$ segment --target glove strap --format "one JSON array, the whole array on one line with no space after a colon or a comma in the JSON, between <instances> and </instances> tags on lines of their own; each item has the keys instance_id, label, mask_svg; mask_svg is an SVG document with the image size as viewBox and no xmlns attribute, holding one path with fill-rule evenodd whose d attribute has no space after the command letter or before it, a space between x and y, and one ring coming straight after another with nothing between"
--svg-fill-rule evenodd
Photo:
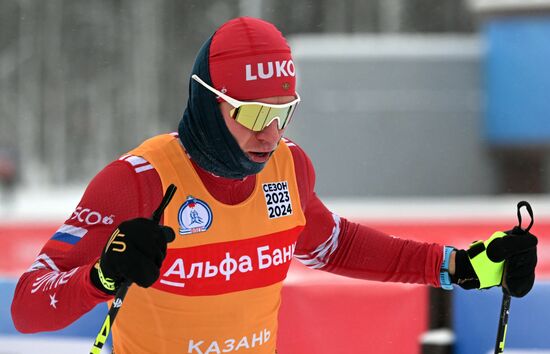
<instances>
[{"instance_id":1,"label":"glove strap","mask_svg":"<svg viewBox=\"0 0 550 354\"><path fill-rule=\"evenodd\" d=\"M533 225L534 221L534 218L532 209L530 204L526 201L520 201L517 206L518 228L522 229L522 223L521 207L525 207L531 219L530 223L527 227L527 228L523 229L525 232L529 232L529 231Z\"/></svg>"},{"instance_id":2,"label":"glove strap","mask_svg":"<svg viewBox=\"0 0 550 354\"><path fill-rule=\"evenodd\" d=\"M443 261L440 270L440 284L442 289L447 290L452 290L453 288L451 280L451 277L449 273L449 267L450 257L451 253L456 249L450 246L444 246L443 255Z\"/></svg>"}]
</instances>

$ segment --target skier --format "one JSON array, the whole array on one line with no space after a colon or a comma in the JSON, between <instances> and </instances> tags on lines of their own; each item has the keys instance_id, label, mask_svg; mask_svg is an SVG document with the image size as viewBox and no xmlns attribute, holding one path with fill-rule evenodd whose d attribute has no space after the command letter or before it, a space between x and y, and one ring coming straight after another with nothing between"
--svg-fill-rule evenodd
<instances>
[{"instance_id":1,"label":"skier","mask_svg":"<svg viewBox=\"0 0 550 354\"><path fill-rule=\"evenodd\" d=\"M450 246L401 239L350 221L329 211L315 193L315 171L306 153L295 143L283 137L300 101L296 86L296 71L288 44L275 25L259 19L243 17L227 21L204 44L197 55L189 83L189 99L177 132L153 137L108 165L90 182L77 208L44 246L36 260L18 282L12 306L13 321L18 330L25 333L58 330L70 324L98 304L110 300L124 281L133 281L112 331L115 353L274 353L276 349L277 317L281 297L280 292L292 258L296 258L309 267L351 277L388 282L419 283L450 290L453 282L467 289L501 286L503 278L512 296L523 296L533 287L537 238L531 234L499 233L467 250L457 250ZM150 219L163 197L163 192L172 183L179 188L165 211L160 226ZM495 261L494 254L506 262Z\"/></svg>"}]
</instances>

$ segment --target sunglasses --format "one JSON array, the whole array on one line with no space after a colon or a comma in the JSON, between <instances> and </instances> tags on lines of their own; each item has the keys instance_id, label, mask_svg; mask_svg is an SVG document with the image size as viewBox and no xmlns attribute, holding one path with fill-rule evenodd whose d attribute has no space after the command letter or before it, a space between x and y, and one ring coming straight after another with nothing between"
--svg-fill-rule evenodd
<instances>
[{"instance_id":1,"label":"sunglasses","mask_svg":"<svg viewBox=\"0 0 550 354\"><path fill-rule=\"evenodd\" d=\"M262 130L271 124L275 120L277 120L278 128L283 129L288 125L298 104L301 100L299 95L296 93L297 98L291 102L284 104L270 104L258 102L244 101L240 101L230 97L219 91L207 84L196 75L192 75L192 78L204 87L234 107L230 112L230 116L236 121L245 127L256 132Z\"/></svg>"}]
</instances>

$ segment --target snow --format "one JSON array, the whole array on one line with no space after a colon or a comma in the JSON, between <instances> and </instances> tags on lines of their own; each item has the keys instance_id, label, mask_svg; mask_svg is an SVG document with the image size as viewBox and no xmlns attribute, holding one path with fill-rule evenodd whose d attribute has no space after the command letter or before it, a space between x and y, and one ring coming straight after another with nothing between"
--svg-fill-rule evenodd
<instances>
[{"instance_id":1,"label":"snow","mask_svg":"<svg viewBox=\"0 0 550 354\"><path fill-rule=\"evenodd\" d=\"M88 353L92 347L93 340L80 338L63 338L59 337L55 338L43 338L31 336L10 336L0 335L0 343L2 343L0 350L0 354L34 354L37 352L37 348L40 348L39 352L46 354L50 353L61 354ZM111 353L109 346L104 346L102 353Z\"/></svg>"},{"instance_id":2,"label":"snow","mask_svg":"<svg viewBox=\"0 0 550 354\"><path fill-rule=\"evenodd\" d=\"M528 200L534 209L536 219L550 219L550 195L507 195L505 196L489 196L398 198L363 197L355 198L321 198L331 211L341 216L352 218L370 219L380 221L385 221L394 219L405 220L476 220L508 218L515 214L515 210L518 200ZM2 201L0 193L0 222L29 221L64 221L78 205L80 199L85 189L84 185L63 187L19 187L15 192L11 201L6 202Z\"/></svg>"}]
</instances>

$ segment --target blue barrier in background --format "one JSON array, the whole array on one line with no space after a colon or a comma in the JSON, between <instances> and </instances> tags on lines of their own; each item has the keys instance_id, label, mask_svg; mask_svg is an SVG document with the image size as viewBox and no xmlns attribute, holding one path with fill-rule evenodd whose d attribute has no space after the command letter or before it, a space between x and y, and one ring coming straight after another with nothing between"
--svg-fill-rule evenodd
<instances>
[{"instance_id":1,"label":"blue barrier in background","mask_svg":"<svg viewBox=\"0 0 550 354\"><path fill-rule=\"evenodd\" d=\"M455 354L482 354L493 353L499 317L502 293L499 287L485 291L466 291L458 288L453 291L453 323L456 336L455 349ZM550 352L550 282L537 282L531 292L525 298L512 298L506 343L506 351L513 349L544 349Z\"/></svg>"},{"instance_id":2,"label":"blue barrier in background","mask_svg":"<svg viewBox=\"0 0 550 354\"><path fill-rule=\"evenodd\" d=\"M96 305L96 307L69 326L61 330L53 332L45 332L34 334L21 334L15 328L11 316L11 304L16 284L16 279L0 279L0 335L18 336L22 338L29 337L82 337L90 338L90 348L102 325L108 310L106 303ZM111 337L109 337L108 345L111 346Z\"/></svg>"},{"instance_id":3,"label":"blue barrier in background","mask_svg":"<svg viewBox=\"0 0 550 354\"><path fill-rule=\"evenodd\" d=\"M550 144L550 71L548 67L550 60L550 16L526 16L524 17L498 17L492 18L485 23L482 32L487 43L486 64L486 78L487 108L485 124L485 132L487 141L494 145L515 145Z\"/></svg>"}]
</instances>

